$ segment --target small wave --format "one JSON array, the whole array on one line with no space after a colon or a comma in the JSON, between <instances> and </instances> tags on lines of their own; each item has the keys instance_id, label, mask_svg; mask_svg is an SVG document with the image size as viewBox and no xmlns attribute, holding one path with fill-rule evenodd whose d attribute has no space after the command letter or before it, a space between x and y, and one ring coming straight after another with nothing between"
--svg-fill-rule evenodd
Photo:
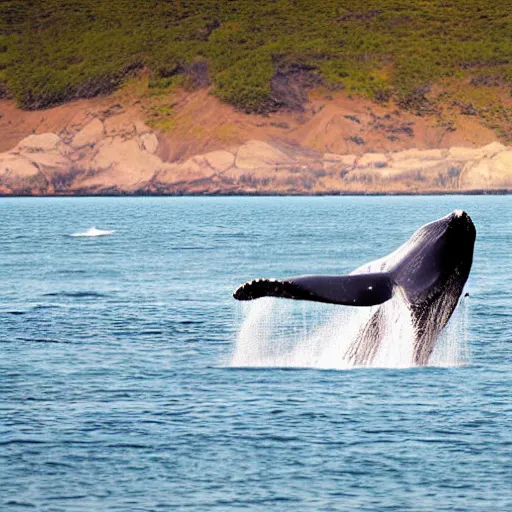
<instances>
[{"instance_id":1,"label":"small wave","mask_svg":"<svg viewBox=\"0 0 512 512\"><path fill-rule=\"evenodd\" d=\"M107 295L98 292L86 291L78 291L76 292L54 292L43 294L44 297L56 297L77 298L97 298L106 297Z\"/></svg>"},{"instance_id":2,"label":"small wave","mask_svg":"<svg viewBox=\"0 0 512 512\"><path fill-rule=\"evenodd\" d=\"M60 305L52 304L40 304L33 307L32 310L33 311L35 312L44 310L49 309L58 309L62 307Z\"/></svg>"},{"instance_id":3,"label":"small wave","mask_svg":"<svg viewBox=\"0 0 512 512\"><path fill-rule=\"evenodd\" d=\"M175 323L182 325L201 325L205 323L207 321L203 320L180 320L182 321L178 321Z\"/></svg>"},{"instance_id":4,"label":"small wave","mask_svg":"<svg viewBox=\"0 0 512 512\"><path fill-rule=\"evenodd\" d=\"M74 494L72 495L52 496L47 496L47 500L53 501L70 500L76 500L83 499L88 497L88 495L84 494Z\"/></svg>"},{"instance_id":5,"label":"small wave","mask_svg":"<svg viewBox=\"0 0 512 512\"><path fill-rule=\"evenodd\" d=\"M22 507L26 509L27 508L36 508L36 505L32 504L33 503L27 502L14 500L10 500L5 502L6 505L12 507Z\"/></svg>"},{"instance_id":6,"label":"small wave","mask_svg":"<svg viewBox=\"0 0 512 512\"><path fill-rule=\"evenodd\" d=\"M108 444L107 447L110 448L117 448L136 449L144 449L151 448L151 445L142 444L134 443L116 443L114 444Z\"/></svg>"},{"instance_id":7,"label":"small wave","mask_svg":"<svg viewBox=\"0 0 512 512\"><path fill-rule=\"evenodd\" d=\"M71 342L56 340L57 339L37 338L31 338L21 337L20 340L22 341L38 343L47 343L64 344L68 344Z\"/></svg>"},{"instance_id":8,"label":"small wave","mask_svg":"<svg viewBox=\"0 0 512 512\"><path fill-rule=\"evenodd\" d=\"M168 249L172 251L176 250L178 251L189 250L211 250L212 248L213 247L208 247L190 246L172 246Z\"/></svg>"},{"instance_id":9,"label":"small wave","mask_svg":"<svg viewBox=\"0 0 512 512\"><path fill-rule=\"evenodd\" d=\"M114 234L117 231L113 230L106 230L98 229L94 227L91 227L84 232L80 232L69 235L72 237L93 237L106 236Z\"/></svg>"},{"instance_id":10,"label":"small wave","mask_svg":"<svg viewBox=\"0 0 512 512\"><path fill-rule=\"evenodd\" d=\"M8 439L6 440L0 440L0 446L18 445L29 444L44 444L47 442L45 441L34 439Z\"/></svg>"}]
</instances>

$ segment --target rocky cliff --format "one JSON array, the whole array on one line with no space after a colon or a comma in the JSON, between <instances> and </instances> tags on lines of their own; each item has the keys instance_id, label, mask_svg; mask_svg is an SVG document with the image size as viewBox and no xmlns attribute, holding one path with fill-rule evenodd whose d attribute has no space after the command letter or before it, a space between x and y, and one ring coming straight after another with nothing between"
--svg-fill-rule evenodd
<instances>
[{"instance_id":1,"label":"rocky cliff","mask_svg":"<svg viewBox=\"0 0 512 512\"><path fill-rule=\"evenodd\" d=\"M117 103L90 110L80 105L74 115L66 117L68 111L60 111L60 117L50 123L51 111L44 111L37 128L0 154L0 193L6 195L169 194L318 194L503 192L512 190L512 148L495 141L489 143L489 133L484 133L480 147L474 141L461 140L464 145L458 146L436 143L433 130L420 127L426 120L412 121L402 118L394 123L391 114L361 111L356 115L349 110L317 109L313 103L309 118L281 120L260 119L266 126L248 130L246 121L230 119L231 125L240 128L229 139L211 136L222 132L223 127L215 124L222 115L213 112L208 120L207 109L198 109L204 118L192 124L190 130L201 128L208 136L195 144L183 143L192 139L184 120L180 126L178 108L177 126L171 134L151 128L133 112L129 112ZM12 114L9 126L4 122L4 129L23 134L31 125ZM277 135L286 130L294 132L294 136ZM381 143L387 136L388 146ZM418 133L428 133L420 139Z\"/></svg>"}]
</instances>

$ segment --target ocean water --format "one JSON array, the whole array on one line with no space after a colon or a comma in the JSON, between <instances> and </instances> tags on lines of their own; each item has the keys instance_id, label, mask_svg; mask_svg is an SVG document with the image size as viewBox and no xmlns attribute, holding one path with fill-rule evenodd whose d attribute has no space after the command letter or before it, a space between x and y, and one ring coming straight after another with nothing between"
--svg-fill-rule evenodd
<instances>
[{"instance_id":1,"label":"ocean water","mask_svg":"<svg viewBox=\"0 0 512 512\"><path fill-rule=\"evenodd\" d=\"M469 511L512 510L512 199L508 197L445 196L439 197L185 198L0 198L0 511L271 511ZM405 364L398 347L380 368L347 368L339 364L337 345L361 313L333 306L274 300L263 307L237 304L230 295L238 284L255 277L278 277L308 273L343 273L393 250L423 224L459 208L467 209L478 229L474 263L468 284L469 298L462 302L432 366L419 368ZM272 329L261 332L261 322L272 322Z\"/></svg>"}]
</instances>

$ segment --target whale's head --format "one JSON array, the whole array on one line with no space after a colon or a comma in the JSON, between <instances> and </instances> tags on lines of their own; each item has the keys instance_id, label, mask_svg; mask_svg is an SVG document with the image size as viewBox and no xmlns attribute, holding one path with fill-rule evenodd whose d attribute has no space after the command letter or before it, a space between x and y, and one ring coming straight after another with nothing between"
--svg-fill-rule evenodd
<instances>
[{"instance_id":1,"label":"whale's head","mask_svg":"<svg viewBox=\"0 0 512 512\"><path fill-rule=\"evenodd\" d=\"M458 303L471 269L476 235L476 230L471 218L465 211L456 210L446 216L420 228L422 244L417 242L401 269L399 277L404 285L406 295L413 311L417 338L415 349L415 362L421 365L427 363L439 334L449 320Z\"/></svg>"},{"instance_id":2,"label":"whale's head","mask_svg":"<svg viewBox=\"0 0 512 512\"><path fill-rule=\"evenodd\" d=\"M464 210L456 210L447 216L446 221L446 225L443 237L446 237L446 243L448 248L457 259L467 260L468 258L472 261L474 245L476 238L476 230L471 218Z\"/></svg>"},{"instance_id":3,"label":"whale's head","mask_svg":"<svg viewBox=\"0 0 512 512\"><path fill-rule=\"evenodd\" d=\"M422 253L429 252L429 258L435 257L437 253L455 256L458 253L466 254L469 250L472 256L476 235L476 230L471 218L464 210L454 210L453 212L439 219L424 225L415 232L410 241L412 244L422 248Z\"/></svg>"},{"instance_id":4,"label":"whale's head","mask_svg":"<svg viewBox=\"0 0 512 512\"><path fill-rule=\"evenodd\" d=\"M454 274L461 277L465 281L469 273L471 267L476 236L476 230L471 218L464 210L454 210L453 212L429 225L424 226L426 232L432 236L430 245L429 256L431 260L436 262L437 266L444 271L443 273Z\"/></svg>"},{"instance_id":5,"label":"whale's head","mask_svg":"<svg viewBox=\"0 0 512 512\"><path fill-rule=\"evenodd\" d=\"M397 275L396 280L408 290L408 297L411 302L421 301L425 297L445 287L449 282L451 287L455 284L462 289L469 275L472 263L474 247L476 236L476 229L470 217L465 211L456 210L446 216L422 226L416 232L405 246L402 255L402 259L396 268Z\"/></svg>"},{"instance_id":6,"label":"whale's head","mask_svg":"<svg viewBox=\"0 0 512 512\"><path fill-rule=\"evenodd\" d=\"M448 219L448 224L454 228L452 229L461 229L473 233L473 239L476 235L476 230L472 221L469 215L463 210L455 210L450 214L445 217L445 219Z\"/></svg>"}]
</instances>

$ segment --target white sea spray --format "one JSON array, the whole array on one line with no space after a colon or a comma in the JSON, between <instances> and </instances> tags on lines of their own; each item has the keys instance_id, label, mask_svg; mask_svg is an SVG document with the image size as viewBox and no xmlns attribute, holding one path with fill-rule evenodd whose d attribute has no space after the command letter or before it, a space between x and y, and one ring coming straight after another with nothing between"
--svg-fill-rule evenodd
<instances>
[{"instance_id":1,"label":"white sea spray","mask_svg":"<svg viewBox=\"0 0 512 512\"><path fill-rule=\"evenodd\" d=\"M378 307L382 308L382 322L381 337L376 354L365 367L406 368L415 366L413 357L415 332L410 311L402 296L398 295L381 306L359 308L266 298L242 304L242 320L230 362L231 367L306 367L330 369L346 369L356 367L348 356L349 350ZM428 365L441 366L458 366L468 364L471 358L466 330L467 318L467 304L462 299L452 318L440 336Z\"/></svg>"}]
</instances>

